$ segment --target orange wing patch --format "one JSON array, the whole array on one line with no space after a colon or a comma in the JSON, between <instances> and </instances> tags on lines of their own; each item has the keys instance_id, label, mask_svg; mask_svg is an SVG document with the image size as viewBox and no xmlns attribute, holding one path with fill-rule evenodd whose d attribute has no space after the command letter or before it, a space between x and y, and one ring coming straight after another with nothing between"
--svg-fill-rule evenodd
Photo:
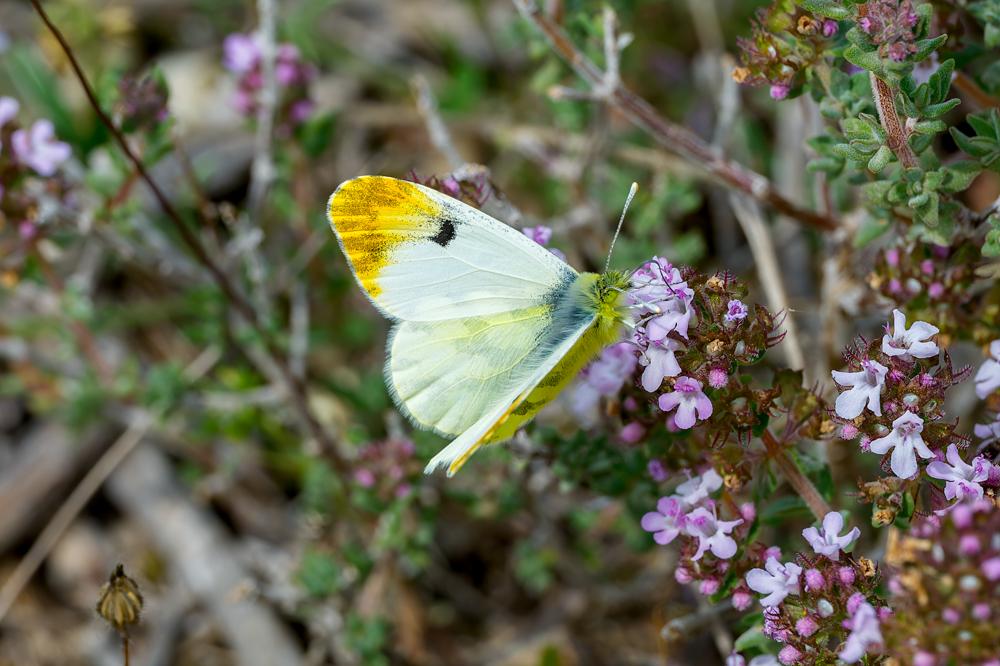
<instances>
[{"instance_id":1,"label":"orange wing patch","mask_svg":"<svg viewBox=\"0 0 1000 666\"><path fill-rule=\"evenodd\" d=\"M343 183L329 199L327 214L332 228L340 241L360 283L374 300L382 292L376 280L384 268L391 260L393 250L403 242L421 239L431 239L441 232L441 207L415 184L393 178L377 176L364 176Z\"/></svg>"}]
</instances>

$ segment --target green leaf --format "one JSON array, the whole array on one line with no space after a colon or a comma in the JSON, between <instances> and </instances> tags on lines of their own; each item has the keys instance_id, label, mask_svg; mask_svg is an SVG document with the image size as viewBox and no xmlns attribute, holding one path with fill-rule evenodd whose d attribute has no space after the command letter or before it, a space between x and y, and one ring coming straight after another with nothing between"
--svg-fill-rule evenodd
<instances>
[{"instance_id":1,"label":"green leaf","mask_svg":"<svg viewBox=\"0 0 1000 666\"><path fill-rule=\"evenodd\" d=\"M975 179L982 171L981 166L975 162L967 160L957 162L953 163L947 167L945 179L941 189L947 192L954 193L963 191L969 188Z\"/></svg>"},{"instance_id":2,"label":"green leaf","mask_svg":"<svg viewBox=\"0 0 1000 666\"><path fill-rule=\"evenodd\" d=\"M790 495L777 498L766 505L760 515L760 521L766 524L775 525L780 524L790 519L803 517L812 515L810 510L801 497L794 495Z\"/></svg>"},{"instance_id":3,"label":"green leaf","mask_svg":"<svg viewBox=\"0 0 1000 666\"><path fill-rule=\"evenodd\" d=\"M851 10L842 6L842 3L835 0L799 0L798 4L803 8L809 11L824 17L839 20L844 20L852 17Z\"/></svg>"},{"instance_id":4,"label":"green leaf","mask_svg":"<svg viewBox=\"0 0 1000 666\"><path fill-rule=\"evenodd\" d=\"M843 55L845 59L856 66L876 74L876 75L883 76L885 72L884 64L877 50L870 51L866 51L855 45L850 45L844 51Z\"/></svg>"},{"instance_id":5,"label":"green leaf","mask_svg":"<svg viewBox=\"0 0 1000 666\"><path fill-rule=\"evenodd\" d=\"M771 642L763 633L763 626L760 624L753 626L742 634L735 640L733 648L735 652L742 652L750 650L755 650L763 652L767 652L770 648Z\"/></svg>"},{"instance_id":6,"label":"green leaf","mask_svg":"<svg viewBox=\"0 0 1000 666\"><path fill-rule=\"evenodd\" d=\"M988 219L991 229L987 232L984 244L981 251L983 256L990 257L996 257L1000 256L1000 216L994 215Z\"/></svg>"},{"instance_id":7,"label":"green leaf","mask_svg":"<svg viewBox=\"0 0 1000 666\"><path fill-rule=\"evenodd\" d=\"M854 238L854 247L859 248L864 247L882 235L892 227L887 220L879 219L868 219L863 224Z\"/></svg>"},{"instance_id":8,"label":"green leaf","mask_svg":"<svg viewBox=\"0 0 1000 666\"><path fill-rule=\"evenodd\" d=\"M956 98L942 102L928 105L923 108L923 115L928 118L936 118L950 111L958 106L961 102L961 100L957 98ZM937 131L943 131L943 127L942 130Z\"/></svg>"},{"instance_id":9,"label":"green leaf","mask_svg":"<svg viewBox=\"0 0 1000 666\"><path fill-rule=\"evenodd\" d=\"M877 174L883 170L889 163L893 156L892 152L887 145L882 145L868 162L867 167L870 172Z\"/></svg>"},{"instance_id":10,"label":"green leaf","mask_svg":"<svg viewBox=\"0 0 1000 666\"><path fill-rule=\"evenodd\" d=\"M917 41L916 44L916 52L912 57L912 61L917 62L924 60L946 42L948 37L945 33L936 37Z\"/></svg>"}]
</instances>

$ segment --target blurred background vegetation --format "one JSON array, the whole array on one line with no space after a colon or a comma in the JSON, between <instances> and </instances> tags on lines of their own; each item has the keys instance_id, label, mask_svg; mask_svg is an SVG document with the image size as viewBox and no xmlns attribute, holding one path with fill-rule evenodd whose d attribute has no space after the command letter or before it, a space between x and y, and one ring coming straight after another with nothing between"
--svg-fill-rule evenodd
<instances>
[{"instance_id":1,"label":"blurred background vegetation","mask_svg":"<svg viewBox=\"0 0 1000 666\"><path fill-rule=\"evenodd\" d=\"M409 428L392 407L382 377L386 324L357 289L324 219L324 202L340 181L362 174L443 178L464 163L484 164L498 193L484 207L517 227L546 223L554 229L553 243L577 268L599 269L629 183L641 184L613 263L631 268L654 254L708 270L725 269L754 282L754 258L721 189L603 105L551 89L578 83L506 0L52 0L43 4L72 47L98 96L185 223L254 311L253 326L199 261L89 105L62 49L26 1L0 1L0 94L20 100L20 123L48 118L73 155L34 195L36 226L26 231L8 216L0 229L0 593L0 664L117 664L121 644L93 612L101 586L120 561L146 595L143 621L130 629L135 664L506 664L513 665L719 663L732 641L726 614L674 581L669 551L655 550L637 520L657 495L644 470L651 453L581 431L563 400L545 415L531 437L482 453L455 479L423 478L421 468L443 442ZM739 90L736 112L721 129L718 111L733 66L736 36L748 34L754 0L611 1L633 43L623 52L622 78L661 112L775 182L792 200L815 206L815 179L806 175L804 143L820 122L807 98L776 106L763 88ZM825 242L816 232L780 218L772 229L807 357L806 377L824 377L841 343L863 324L822 318L824 304L861 299L855 275L823 282ZM261 26L260 6L273 6L275 42L293 45L310 73L295 94L312 105L294 120L284 97L277 100L272 131L261 145L258 116L234 106L241 75L224 67L224 39ZM573 39L600 62L602 3L586 0L546 1ZM764 522L808 525L802 503L790 503ZM979 209L997 195L995 179L971 193ZM452 145L431 136L439 119Z\"/></svg>"}]
</instances>

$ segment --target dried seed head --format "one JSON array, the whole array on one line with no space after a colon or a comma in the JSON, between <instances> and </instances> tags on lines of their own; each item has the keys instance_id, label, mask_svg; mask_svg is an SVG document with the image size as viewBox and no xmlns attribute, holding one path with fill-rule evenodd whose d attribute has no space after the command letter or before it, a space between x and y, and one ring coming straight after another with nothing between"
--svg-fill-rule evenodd
<instances>
[{"instance_id":1,"label":"dried seed head","mask_svg":"<svg viewBox=\"0 0 1000 666\"><path fill-rule=\"evenodd\" d=\"M96 610L99 615L120 632L125 630L128 626L138 622L143 605L143 598L135 581L125 574L123 564L118 564L106 584L102 587Z\"/></svg>"},{"instance_id":2,"label":"dried seed head","mask_svg":"<svg viewBox=\"0 0 1000 666\"><path fill-rule=\"evenodd\" d=\"M875 576L876 572L876 566L872 560L861 556L858 560L859 568L863 576L867 578L871 578Z\"/></svg>"}]
</instances>

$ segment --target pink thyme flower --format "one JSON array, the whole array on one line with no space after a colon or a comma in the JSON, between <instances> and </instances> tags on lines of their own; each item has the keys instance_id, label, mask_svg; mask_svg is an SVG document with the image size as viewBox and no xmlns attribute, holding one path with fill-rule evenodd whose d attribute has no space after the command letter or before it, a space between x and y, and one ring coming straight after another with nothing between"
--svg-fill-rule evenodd
<instances>
[{"instance_id":1,"label":"pink thyme flower","mask_svg":"<svg viewBox=\"0 0 1000 666\"><path fill-rule=\"evenodd\" d=\"M862 371L855 372L832 371L832 376L838 385L851 387L839 395L835 403L835 412L840 417L849 420L855 418L863 412L866 407L877 416L881 416L881 406L880 397L888 371L887 367L875 361L865 359L862 363Z\"/></svg>"},{"instance_id":2,"label":"pink thyme flower","mask_svg":"<svg viewBox=\"0 0 1000 666\"><path fill-rule=\"evenodd\" d=\"M801 592L799 579L802 572L801 567L794 563L783 564L771 556L766 562L765 569L755 568L746 573L745 579L747 584L752 590L765 595L760 601L761 605L767 607L777 606L789 595L797 595Z\"/></svg>"},{"instance_id":3,"label":"pink thyme flower","mask_svg":"<svg viewBox=\"0 0 1000 666\"><path fill-rule=\"evenodd\" d=\"M976 393L979 398L984 399L998 388L1000 388L1000 340L994 340L990 345L990 354L991 358L987 360L981 365L974 378Z\"/></svg>"},{"instance_id":4,"label":"pink thyme flower","mask_svg":"<svg viewBox=\"0 0 1000 666\"><path fill-rule=\"evenodd\" d=\"M256 35L234 33L227 36L223 43L223 63L226 68L237 74L244 74L250 72L257 65L261 55Z\"/></svg>"},{"instance_id":5,"label":"pink thyme flower","mask_svg":"<svg viewBox=\"0 0 1000 666\"><path fill-rule=\"evenodd\" d=\"M685 533L699 540L698 549L692 560L698 561L708 549L719 559L729 559L737 552L737 545L734 539L729 535L735 527L743 523L742 519L730 521L718 521L714 508L710 511L704 507L699 507L686 516L684 527Z\"/></svg>"},{"instance_id":6,"label":"pink thyme flower","mask_svg":"<svg viewBox=\"0 0 1000 666\"><path fill-rule=\"evenodd\" d=\"M731 299L727 305L727 311L723 318L726 323L737 323L745 319L749 313L747 306L741 300Z\"/></svg>"},{"instance_id":7,"label":"pink thyme flower","mask_svg":"<svg viewBox=\"0 0 1000 666\"><path fill-rule=\"evenodd\" d=\"M645 434L645 429L642 424L633 421L623 426L619 433L619 436L623 442L630 444L634 444L639 442Z\"/></svg>"},{"instance_id":8,"label":"pink thyme flower","mask_svg":"<svg viewBox=\"0 0 1000 666\"><path fill-rule=\"evenodd\" d=\"M675 497L663 497L658 501L656 511L646 513L642 518L640 524L644 530L653 533L654 541L661 545L666 545L672 542L681 532L685 524L686 520L681 502Z\"/></svg>"},{"instance_id":9,"label":"pink thyme flower","mask_svg":"<svg viewBox=\"0 0 1000 666\"><path fill-rule=\"evenodd\" d=\"M847 623L851 632L837 657L847 663L854 663L860 660L871 647L880 645L883 641L879 623L875 609L866 602L862 602Z\"/></svg>"},{"instance_id":10,"label":"pink thyme flower","mask_svg":"<svg viewBox=\"0 0 1000 666\"><path fill-rule=\"evenodd\" d=\"M821 32L824 37L828 38L832 37L836 35L839 29L837 22L831 19L827 19L823 21L822 28Z\"/></svg>"},{"instance_id":11,"label":"pink thyme flower","mask_svg":"<svg viewBox=\"0 0 1000 666\"><path fill-rule=\"evenodd\" d=\"M944 492L947 499L952 500L964 500L970 498L983 498L984 490L980 484L989 479L990 464L984 457L980 456L973 460L972 464L965 463L960 456L956 445L952 443L947 447L947 463L936 460L927 465L927 474L933 478L947 481Z\"/></svg>"},{"instance_id":12,"label":"pink thyme flower","mask_svg":"<svg viewBox=\"0 0 1000 666\"><path fill-rule=\"evenodd\" d=\"M840 533L844 528L844 519L842 514L832 510L824 517L821 531L815 527L809 527L803 530L802 535L817 554L823 555L834 561L839 561L840 550L846 550L860 535L860 529L856 526L841 537Z\"/></svg>"},{"instance_id":13,"label":"pink thyme flower","mask_svg":"<svg viewBox=\"0 0 1000 666\"><path fill-rule=\"evenodd\" d=\"M790 91L790 86L785 83L775 83L770 88L769 92L772 99L777 100L782 100L786 98Z\"/></svg>"},{"instance_id":14,"label":"pink thyme flower","mask_svg":"<svg viewBox=\"0 0 1000 666\"><path fill-rule=\"evenodd\" d=\"M11 135L11 145L18 160L31 168L43 177L48 177L53 175L61 164L70 158L72 152L69 145L56 139L52 122L46 119L42 119L35 122L30 129L18 129Z\"/></svg>"},{"instance_id":15,"label":"pink thyme flower","mask_svg":"<svg viewBox=\"0 0 1000 666\"><path fill-rule=\"evenodd\" d=\"M680 374L682 370L674 354L682 347L679 342L671 338L666 338L659 341L647 341L647 345L639 359L639 364L645 367L641 377L641 384L646 391L653 392L658 391L665 377L674 377Z\"/></svg>"},{"instance_id":16,"label":"pink thyme flower","mask_svg":"<svg viewBox=\"0 0 1000 666\"><path fill-rule=\"evenodd\" d=\"M779 651L778 660L783 666L791 666L800 662L803 655L798 649L791 645L786 645Z\"/></svg>"},{"instance_id":17,"label":"pink thyme flower","mask_svg":"<svg viewBox=\"0 0 1000 666\"><path fill-rule=\"evenodd\" d=\"M974 431L975 436L983 440L983 444L989 444L995 442L1000 441L1000 415L991 422L984 424L975 424Z\"/></svg>"},{"instance_id":18,"label":"pink thyme flower","mask_svg":"<svg viewBox=\"0 0 1000 666\"><path fill-rule=\"evenodd\" d=\"M675 408L674 422L679 429L686 430L694 426L697 421L709 419L713 412L713 406L711 401L703 391L701 382L683 375L676 380L673 392L660 396L658 403L661 410L668 413Z\"/></svg>"},{"instance_id":19,"label":"pink thyme flower","mask_svg":"<svg viewBox=\"0 0 1000 666\"><path fill-rule=\"evenodd\" d=\"M883 336L881 349L887 356L898 357L907 361L913 358L930 358L938 355L939 349L935 343L926 339L935 335L939 332L938 328L922 321L916 321L907 329L906 324L906 317L900 310L893 309L893 332L891 336L887 333Z\"/></svg>"},{"instance_id":20,"label":"pink thyme flower","mask_svg":"<svg viewBox=\"0 0 1000 666\"><path fill-rule=\"evenodd\" d=\"M543 225L539 225L534 227L526 227L522 229L522 233L536 243L543 246L548 245L551 240L553 232L551 228Z\"/></svg>"},{"instance_id":21,"label":"pink thyme flower","mask_svg":"<svg viewBox=\"0 0 1000 666\"><path fill-rule=\"evenodd\" d=\"M660 460L655 459L649 461L647 465L647 471L650 476L655 482L660 483L667 480L668 474L666 469Z\"/></svg>"},{"instance_id":22,"label":"pink thyme flower","mask_svg":"<svg viewBox=\"0 0 1000 666\"><path fill-rule=\"evenodd\" d=\"M921 434L925 423L922 418L910 412L906 412L892 422L892 430L885 436L872 441L870 447L872 452L884 454L893 449L890 464L891 470L897 477L905 479L913 477L917 471L916 454L925 459L934 458L934 454L927 446L923 440Z\"/></svg>"},{"instance_id":23,"label":"pink thyme flower","mask_svg":"<svg viewBox=\"0 0 1000 666\"><path fill-rule=\"evenodd\" d=\"M725 369L717 367L710 369L708 380L709 384L712 388L719 389L724 388L728 383L728 374Z\"/></svg>"},{"instance_id":24,"label":"pink thyme flower","mask_svg":"<svg viewBox=\"0 0 1000 666\"><path fill-rule=\"evenodd\" d=\"M694 476L677 486L675 494L687 507L694 507L700 504L723 485L723 479L713 468L700 475Z\"/></svg>"},{"instance_id":25,"label":"pink thyme flower","mask_svg":"<svg viewBox=\"0 0 1000 666\"><path fill-rule=\"evenodd\" d=\"M14 98L3 96L5 97L0 97L0 130L6 124L15 118L19 110L19 102Z\"/></svg>"}]
</instances>

